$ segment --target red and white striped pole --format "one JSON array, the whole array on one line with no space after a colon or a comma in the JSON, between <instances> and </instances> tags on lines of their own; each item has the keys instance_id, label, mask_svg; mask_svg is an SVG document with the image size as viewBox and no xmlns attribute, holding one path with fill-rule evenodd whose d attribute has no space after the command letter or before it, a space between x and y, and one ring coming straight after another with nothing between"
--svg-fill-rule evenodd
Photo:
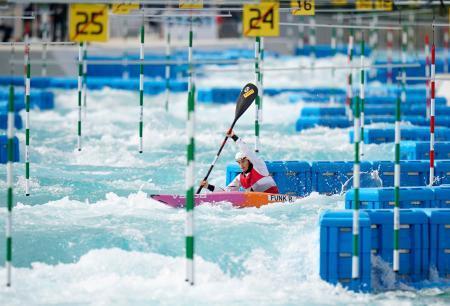
<instances>
[{"instance_id":1,"label":"red and white striped pole","mask_svg":"<svg viewBox=\"0 0 450 306\"><path fill-rule=\"evenodd\" d=\"M388 30L387 33L387 65L388 63L387 72L387 82L388 84L392 84L392 70L393 52L393 34L392 30Z\"/></svg>"},{"instance_id":2,"label":"red and white striped pole","mask_svg":"<svg viewBox=\"0 0 450 306\"><path fill-rule=\"evenodd\" d=\"M429 185L432 186L434 182L434 158L435 126L435 54L434 31L434 26L433 29L433 42L431 50L431 78L430 82L431 88L430 111L430 155L429 153L430 159L430 176Z\"/></svg>"},{"instance_id":3,"label":"red and white striped pole","mask_svg":"<svg viewBox=\"0 0 450 306\"><path fill-rule=\"evenodd\" d=\"M427 33L425 36L425 56L426 60L425 71L425 75L427 79L426 82L426 117L430 119L430 80L429 82L430 74L430 54L429 37Z\"/></svg>"}]
</instances>

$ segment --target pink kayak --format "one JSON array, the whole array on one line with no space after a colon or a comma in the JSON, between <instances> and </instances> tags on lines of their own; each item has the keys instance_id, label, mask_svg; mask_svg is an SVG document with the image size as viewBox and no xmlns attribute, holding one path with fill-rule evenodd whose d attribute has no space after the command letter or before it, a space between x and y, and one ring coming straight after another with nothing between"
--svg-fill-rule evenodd
<instances>
[{"instance_id":1,"label":"pink kayak","mask_svg":"<svg viewBox=\"0 0 450 306\"><path fill-rule=\"evenodd\" d=\"M237 207L258 207L272 203L283 202L293 202L299 198L295 196L279 194L273 194L258 192L219 192L215 193L208 193L195 195L195 205L197 206L204 203L211 203L228 202ZM185 195L150 195L150 197L169 206L177 208L185 207Z\"/></svg>"}]
</instances>

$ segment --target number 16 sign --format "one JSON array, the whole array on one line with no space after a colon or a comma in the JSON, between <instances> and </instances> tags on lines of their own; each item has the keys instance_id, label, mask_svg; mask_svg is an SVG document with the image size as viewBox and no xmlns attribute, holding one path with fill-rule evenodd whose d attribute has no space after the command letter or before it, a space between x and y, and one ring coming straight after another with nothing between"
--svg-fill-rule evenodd
<instances>
[{"instance_id":1,"label":"number 16 sign","mask_svg":"<svg viewBox=\"0 0 450 306\"><path fill-rule=\"evenodd\" d=\"M101 4L70 4L70 18L69 35L71 41L80 42L104 42L108 40L108 6Z\"/></svg>"},{"instance_id":2,"label":"number 16 sign","mask_svg":"<svg viewBox=\"0 0 450 306\"><path fill-rule=\"evenodd\" d=\"M243 32L244 36L250 37L261 36L279 36L279 3L269 2L267 3L253 4L244 5L243 16Z\"/></svg>"}]
</instances>

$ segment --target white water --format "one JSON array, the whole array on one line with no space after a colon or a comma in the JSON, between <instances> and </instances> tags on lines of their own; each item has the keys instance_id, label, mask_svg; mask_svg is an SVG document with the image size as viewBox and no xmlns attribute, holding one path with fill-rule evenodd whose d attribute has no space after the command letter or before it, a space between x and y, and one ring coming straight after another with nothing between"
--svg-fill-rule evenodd
<instances>
[{"instance_id":1,"label":"white water","mask_svg":"<svg viewBox=\"0 0 450 306\"><path fill-rule=\"evenodd\" d=\"M24 197L24 164L16 164L16 197L18 204L14 209L13 250L13 288L0 287L0 305L212 305L335 305L377 304L420 305L442 305L449 302L449 292L436 289L394 291L378 294L356 294L328 284L319 278L319 214L326 209L344 208L343 197L313 194L293 204L277 204L256 209L235 209L230 206L202 206L195 210L196 266L196 284L193 288L184 282L184 211L172 209L147 198L148 193L184 193L186 94L173 94L169 114L163 110L163 95L145 98L144 154L138 154L138 94L106 89L89 93L88 109L83 127L83 152L76 152L76 91L61 91L57 93L57 108L50 112L32 112L31 197ZM265 158L276 160L351 160L353 147L348 143L348 130L317 128L296 134L294 123L303 104L288 104L286 95L264 99L264 120L262 130L262 153ZM198 181L204 175L233 117L234 105L197 105L196 176ZM232 143L227 145L210 179L213 184L224 185L226 164L231 161L236 149ZM234 131L252 143L254 110L250 109L240 120ZM365 145L366 158L373 160L393 157L393 145ZM204 84L223 84L224 75L216 75L210 79L198 81ZM4 242L5 208L0 213L0 239ZM239 87L252 78L239 80L229 77ZM321 82L329 87L331 81L324 73ZM4 248L0 248L0 264L5 262ZM0 283L6 278L3 266L0 270ZM274 84L287 83L289 78L279 78ZM4 177L0 196L5 198ZM22 130L18 136L23 144L24 135Z\"/></svg>"}]
</instances>

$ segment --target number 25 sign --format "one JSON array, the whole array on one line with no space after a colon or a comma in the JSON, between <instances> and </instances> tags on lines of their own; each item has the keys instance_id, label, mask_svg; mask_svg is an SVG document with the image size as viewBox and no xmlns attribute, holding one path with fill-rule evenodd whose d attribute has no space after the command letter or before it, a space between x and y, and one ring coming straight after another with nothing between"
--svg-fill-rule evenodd
<instances>
[{"instance_id":1,"label":"number 25 sign","mask_svg":"<svg viewBox=\"0 0 450 306\"><path fill-rule=\"evenodd\" d=\"M71 41L80 42L104 42L108 40L108 6L101 4L70 4L70 18L69 35Z\"/></svg>"},{"instance_id":2,"label":"number 25 sign","mask_svg":"<svg viewBox=\"0 0 450 306\"><path fill-rule=\"evenodd\" d=\"M270 3L250 4L244 5L243 16L243 32L244 36L250 37L261 36L279 36L279 4L271 2Z\"/></svg>"}]
</instances>

